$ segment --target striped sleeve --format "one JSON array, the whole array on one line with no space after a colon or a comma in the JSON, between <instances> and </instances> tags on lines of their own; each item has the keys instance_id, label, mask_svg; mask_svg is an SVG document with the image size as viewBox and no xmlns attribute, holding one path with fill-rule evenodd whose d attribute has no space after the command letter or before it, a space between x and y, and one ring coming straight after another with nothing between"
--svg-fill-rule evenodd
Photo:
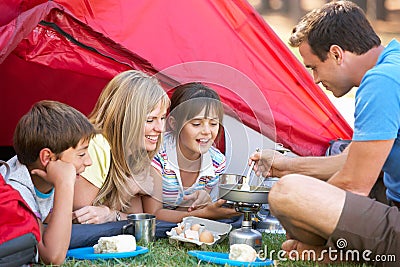
<instances>
[{"instance_id":1,"label":"striped sleeve","mask_svg":"<svg viewBox=\"0 0 400 267\"><path fill-rule=\"evenodd\" d=\"M161 154L160 152L156 154L153 159L151 163L152 167L153 167L160 173L162 173L163 169L162 164L163 159Z\"/></svg>"},{"instance_id":2,"label":"striped sleeve","mask_svg":"<svg viewBox=\"0 0 400 267\"><path fill-rule=\"evenodd\" d=\"M217 148L211 147L210 149L210 153L215 173L215 177L214 177L208 181L207 186L210 189L217 185L219 180L219 176L223 173L224 173L226 166L226 159L225 155L221 153Z\"/></svg>"}]
</instances>

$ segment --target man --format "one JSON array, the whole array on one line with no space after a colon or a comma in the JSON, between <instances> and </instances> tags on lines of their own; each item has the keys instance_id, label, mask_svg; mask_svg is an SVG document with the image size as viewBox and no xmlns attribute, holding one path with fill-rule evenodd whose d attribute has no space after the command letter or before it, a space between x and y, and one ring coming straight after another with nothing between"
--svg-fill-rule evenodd
<instances>
[{"instance_id":1,"label":"man","mask_svg":"<svg viewBox=\"0 0 400 267\"><path fill-rule=\"evenodd\" d=\"M310 249L320 252L324 249L358 250L360 257L354 259L342 257L338 260L359 260L377 264L379 255L395 255L400 262L400 213L397 207L400 201L400 166L397 162L400 158L400 140L399 136L400 122L400 43L394 40L384 47L360 8L350 1L339 1L326 4L320 9L312 11L303 18L294 29L290 39L290 45L298 48L306 67L311 69L315 82L320 83L337 97L341 97L357 86L354 133L351 144L342 154L330 157L310 157L288 158L270 150L252 154L251 159L258 161L255 170L266 175L282 177L274 186L269 195L269 203L272 212L281 222L287 231L288 239L281 247L287 251L297 250L300 256L302 251ZM367 197L377 179L381 170L383 170L388 199L394 207L388 206ZM363 251L373 251L366 258L361 256ZM395 262L386 262L387 266L395 265Z\"/></svg>"}]
</instances>

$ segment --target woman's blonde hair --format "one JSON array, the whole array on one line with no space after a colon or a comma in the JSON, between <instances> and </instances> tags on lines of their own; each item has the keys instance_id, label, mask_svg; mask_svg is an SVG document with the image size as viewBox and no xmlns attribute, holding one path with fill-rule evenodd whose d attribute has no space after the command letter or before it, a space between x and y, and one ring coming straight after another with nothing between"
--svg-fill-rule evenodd
<instances>
[{"instance_id":1,"label":"woman's blonde hair","mask_svg":"<svg viewBox=\"0 0 400 267\"><path fill-rule=\"evenodd\" d=\"M92 112L89 116L90 121L100 130L109 143L111 148L111 162L109 171L105 182L99 192L93 204L98 205L103 204L108 206L113 209L124 210L129 206L129 201L134 195L129 186L133 182L129 180L134 176L144 172L150 165L151 160L158 151L162 141L160 136L155 151L146 151L144 144L144 129L147 115L154 110L157 105L161 102L161 107L167 109L169 105L169 98L155 77L151 77L141 71L133 70L129 70L121 73L114 77L106 86L103 90Z\"/></svg>"}]
</instances>

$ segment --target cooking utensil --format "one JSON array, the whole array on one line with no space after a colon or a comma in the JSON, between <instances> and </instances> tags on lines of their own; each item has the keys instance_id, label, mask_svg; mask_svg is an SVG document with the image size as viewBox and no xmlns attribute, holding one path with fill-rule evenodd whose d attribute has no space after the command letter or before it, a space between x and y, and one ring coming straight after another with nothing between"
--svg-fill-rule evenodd
<instances>
[{"instance_id":1,"label":"cooking utensil","mask_svg":"<svg viewBox=\"0 0 400 267\"><path fill-rule=\"evenodd\" d=\"M243 182L241 188L241 190L245 191L249 191L250 189L249 183L250 179L250 175L254 167L255 163L255 161L252 161L252 162L248 170L247 175L243 178ZM258 152L261 150L258 148L257 147L256 152Z\"/></svg>"},{"instance_id":2,"label":"cooking utensil","mask_svg":"<svg viewBox=\"0 0 400 267\"><path fill-rule=\"evenodd\" d=\"M235 202L256 203L263 204L268 202L268 194L271 188L260 186L250 186L250 191L244 191L240 189L242 185L232 184L223 184L219 186L219 197L223 199Z\"/></svg>"},{"instance_id":3,"label":"cooking utensil","mask_svg":"<svg viewBox=\"0 0 400 267\"><path fill-rule=\"evenodd\" d=\"M263 232L277 234L285 234L286 232L282 225L280 224L279 220L272 215L269 208L269 204L263 204L260 209L256 214L257 219L258 217L257 229ZM279 179L280 178L274 177L269 177L264 180L263 185L263 186L271 188Z\"/></svg>"},{"instance_id":4,"label":"cooking utensil","mask_svg":"<svg viewBox=\"0 0 400 267\"><path fill-rule=\"evenodd\" d=\"M250 179L250 175L255 164L255 161L252 161L252 162L246 176L243 179L243 184L242 182L241 190L245 191L249 191L250 189L249 183Z\"/></svg>"},{"instance_id":5,"label":"cooking utensil","mask_svg":"<svg viewBox=\"0 0 400 267\"><path fill-rule=\"evenodd\" d=\"M237 174L224 173L220 175L219 180L219 185L224 184L242 184L245 177L243 175Z\"/></svg>"}]
</instances>

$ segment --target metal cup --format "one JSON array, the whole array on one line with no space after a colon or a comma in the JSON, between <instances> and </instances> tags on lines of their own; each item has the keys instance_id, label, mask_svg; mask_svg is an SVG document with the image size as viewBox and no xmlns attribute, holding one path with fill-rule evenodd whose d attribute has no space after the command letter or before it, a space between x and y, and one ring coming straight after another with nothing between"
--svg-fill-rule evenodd
<instances>
[{"instance_id":1,"label":"metal cup","mask_svg":"<svg viewBox=\"0 0 400 267\"><path fill-rule=\"evenodd\" d=\"M155 215L144 213L137 214L129 214L127 217L128 223L122 227L122 234L131 234L135 236L137 242L141 241L147 244L147 243L155 241L156 225L156 219Z\"/></svg>"}]
</instances>

